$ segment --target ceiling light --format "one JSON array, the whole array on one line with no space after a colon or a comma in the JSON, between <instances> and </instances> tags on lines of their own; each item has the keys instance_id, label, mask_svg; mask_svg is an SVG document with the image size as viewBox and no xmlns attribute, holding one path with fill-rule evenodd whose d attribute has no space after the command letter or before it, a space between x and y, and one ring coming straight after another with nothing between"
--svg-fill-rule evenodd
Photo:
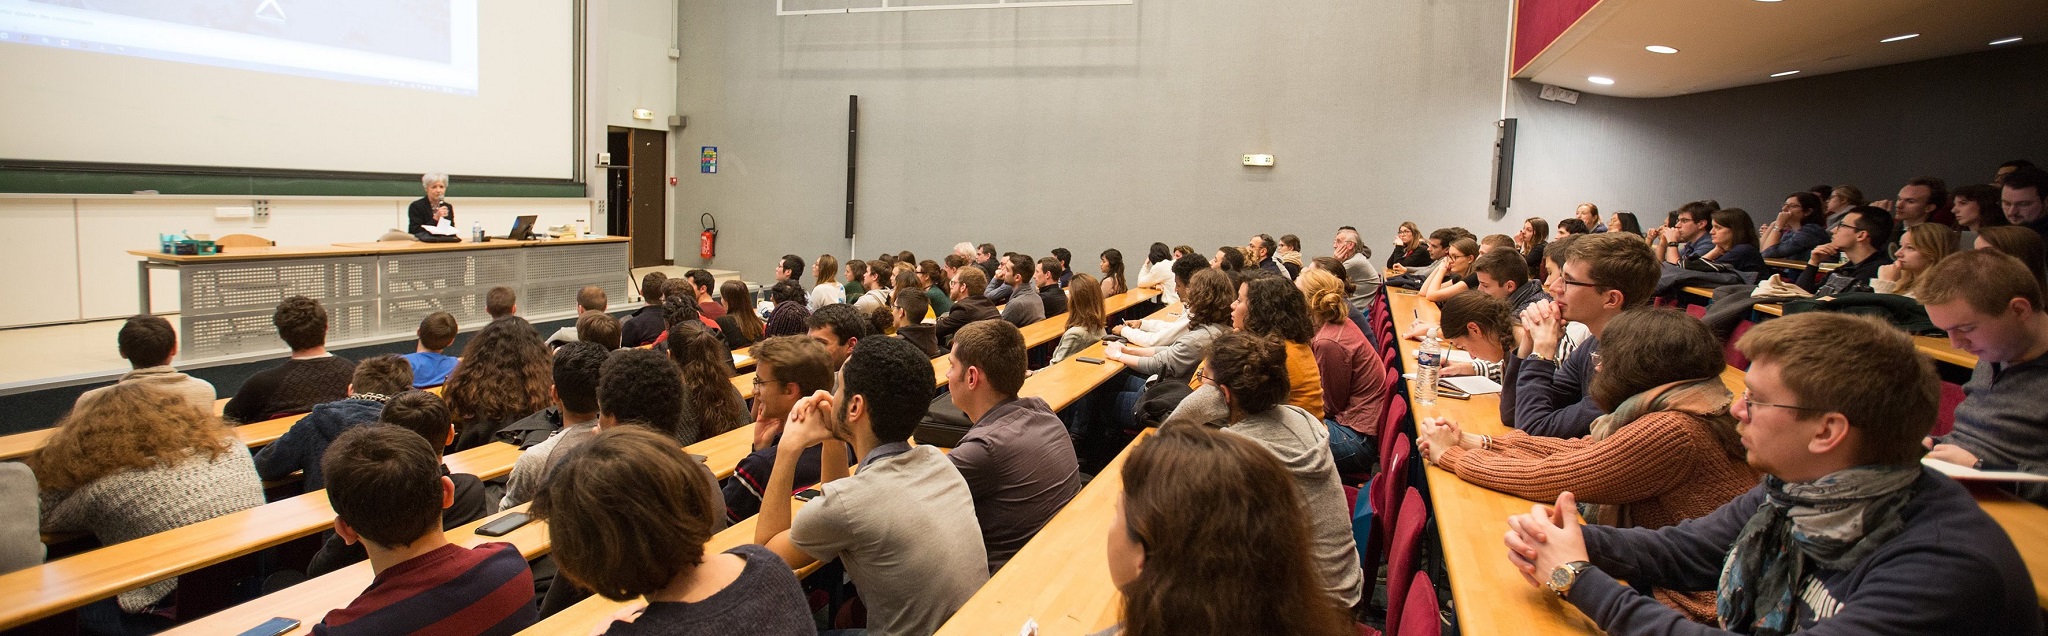
<instances>
[{"instance_id":1,"label":"ceiling light","mask_svg":"<svg viewBox=\"0 0 2048 636\"><path fill-rule=\"evenodd\" d=\"M1914 38L1919 36L1921 34L1915 33L1906 34L1883 39L1879 42L1884 43L1890 43Z\"/></svg>"},{"instance_id":2,"label":"ceiling light","mask_svg":"<svg viewBox=\"0 0 2048 636\"><path fill-rule=\"evenodd\" d=\"M1679 52L1678 50L1672 47L1660 45L1651 45L1645 47L1646 50L1654 53L1667 54L1674 54Z\"/></svg>"},{"instance_id":3,"label":"ceiling light","mask_svg":"<svg viewBox=\"0 0 2048 636\"><path fill-rule=\"evenodd\" d=\"M1995 46L2000 45L2013 43L2021 41L2023 37L2011 37L1990 42L1989 45Z\"/></svg>"},{"instance_id":4,"label":"ceiling light","mask_svg":"<svg viewBox=\"0 0 2048 636\"><path fill-rule=\"evenodd\" d=\"M1771 74L1770 77L1776 78L1777 77L1781 77L1793 75L1801 72L1797 70L1790 70L1792 71L1787 71L1776 73Z\"/></svg>"},{"instance_id":5,"label":"ceiling light","mask_svg":"<svg viewBox=\"0 0 2048 636\"><path fill-rule=\"evenodd\" d=\"M1592 83L1604 85L1611 85L1615 83L1615 80L1606 77L1596 76L1590 76L1586 79Z\"/></svg>"}]
</instances>

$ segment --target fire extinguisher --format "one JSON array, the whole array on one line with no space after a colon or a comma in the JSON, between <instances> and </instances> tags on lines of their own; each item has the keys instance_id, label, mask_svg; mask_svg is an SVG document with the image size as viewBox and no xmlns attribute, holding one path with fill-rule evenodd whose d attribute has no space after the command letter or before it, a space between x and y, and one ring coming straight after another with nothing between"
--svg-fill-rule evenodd
<instances>
[{"instance_id":1,"label":"fire extinguisher","mask_svg":"<svg viewBox=\"0 0 2048 636\"><path fill-rule=\"evenodd\" d=\"M717 233L715 226L715 217L707 213L700 215L700 225L703 229L700 235L700 257L704 259L712 259L715 255L715 244Z\"/></svg>"}]
</instances>

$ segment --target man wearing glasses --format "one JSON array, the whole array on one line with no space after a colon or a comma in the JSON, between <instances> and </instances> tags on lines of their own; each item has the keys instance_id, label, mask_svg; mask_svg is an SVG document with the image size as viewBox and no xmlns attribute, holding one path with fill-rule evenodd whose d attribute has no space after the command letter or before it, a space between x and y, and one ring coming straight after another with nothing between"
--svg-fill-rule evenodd
<instances>
[{"instance_id":1,"label":"man wearing glasses","mask_svg":"<svg viewBox=\"0 0 2048 636\"><path fill-rule=\"evenodd\" d=\"M1661 529L1580 525L1572 492L1561 493L1554 508L1538 507L1508 520L1509 561L1531 585L1556 593L1611 635L1694 633L1786 634L1796 631L1837 634L2040 634L2043 622L2033 584L2010 538L1955 481L1920 465L1920 439L1934 422L1939 392L1932 364L1904 334L1872 318L1817 312L1770 320L1747 333L1736 346L1751 360L1745 395L1731 406L1748 464L1767 475L1761 484L1706 516ZM1699 626L1631 586L1718 592L1718 626ZM1883 372L1842 372L1850 367Z\"/></svg>"},{"instance_id":2,"label":"man wearing glasses","mask_svg":"<svg viewBox=\"0 0 2048 636\"><path fill-rule=\"evenodd\" d=\"M824 346L808 336L781 336L767 339L755 344L750 351L757 364L753 386L753 452L739 462L732 475L722 486L729 521L734 522L756 515L762 502L761 496L776 460L778 445L786 419L797 401L814 393L833 390L834 374L831 358ZM812 446L800 457L795 475L798 488L814 485L819 479L821 446Z\"/></svg>"},{"instance_id":3,"label":"man wearing glasses","mask_svg":"<svg viewBox=\"0 0 2048 636\"><path fill-rule=\"evenodd\" d=\"M1814 248L1803 271L1795 283L1819 297L1848 292L1870 292L1869 281L1875 277L1880 267L1892 263L1892 258L1880 247L1887 244L1893 232L1894 219L1890 212L1872 206L1859 206L1851 209L1838 223L1829 226L1830 243ZM1838 267L1823 278L1819 268L1821 264L1832 261L1845 253L1850 261Z\"/></svg>"},{"instance_id":4,"label":"man wearing glasses","mask_svg":"<svg viewBox=\"0 0 2048 636\"><path fill-rule=\"evenodd\" d=\"M1661 271L1655 256L1640 238L1623 232L1582 235L1571 244L1566 261L1547 289L1553 300L1536 301L1521 312L1520 323L1531 341L1530 353L1513 366L1511 387L1503 389L1503 405L1514 404L1514 413L1504 423L1533 435L1566 438L1589 435L1591 423L1604 412L1590 395L1598 337L1608 322L1625 311L1649 302ZM1559 360L1558 353L1567 322L1583 323L1592 336L1577 345L1567 359Z\"/></svg>"}]
</instances>

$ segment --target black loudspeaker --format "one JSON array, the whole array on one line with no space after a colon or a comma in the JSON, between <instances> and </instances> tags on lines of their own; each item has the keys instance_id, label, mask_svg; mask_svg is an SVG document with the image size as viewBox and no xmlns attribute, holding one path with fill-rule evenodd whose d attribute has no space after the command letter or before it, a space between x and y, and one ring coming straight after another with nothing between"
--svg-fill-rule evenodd
<instances>
[{"instance_id":1,"label":"black loudspeaker","mask_svg":"<svg viewBox=\"0 0 2048 636\"><path fill-rule=\"evenodd\" d=\"M858 95L849 95L849 113L846 169L847 173L844 238L854 239L855 231L855 204L857 165L858 131Z\"/></svg>"},{"instance_id":2,"label":"black loudspeaker","mask_svg":"<svg viewBox=\"0 0 2048 636\"><path fill-rule=\"evenodd\" d=\"M1504 215L1511 203L1513 170L1517 125L1517 119L1510 118L1497 121L1497 135L1494 149L1493 174L1491 202L1493 216L1497 219Z\"/></svg>"}]
</instances>

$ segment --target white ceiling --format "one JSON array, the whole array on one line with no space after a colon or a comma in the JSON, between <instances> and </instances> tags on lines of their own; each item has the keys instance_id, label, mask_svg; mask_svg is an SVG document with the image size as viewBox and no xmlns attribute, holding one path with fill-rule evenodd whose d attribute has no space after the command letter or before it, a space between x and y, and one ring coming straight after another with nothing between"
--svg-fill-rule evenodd
<instances>
[{"instance_id":1,"label":"white ceiling","mask_svg":"<svg viewBox=\"0 0 2048 636\"><path fill-rule=\"evenodd\" d=\"M1667 97L2003 48L2048 43L2048 0L1689 0L1602 0L1515 77L1595 94L1622 97ZM1677 54L1650 53L1643 47L1659 44L1679 49ZM1992 48L1988 42L2017 35L2023 41ZM1881 39L1917 32L1917 38L1882 44ZM1613 85L1593 84L1588 76L1613 78ZM1771 73L1799 70L1789 77L1771 78ZM2014 69L2037 74L2042 69Z\"/></svg>"}]
</instances>

